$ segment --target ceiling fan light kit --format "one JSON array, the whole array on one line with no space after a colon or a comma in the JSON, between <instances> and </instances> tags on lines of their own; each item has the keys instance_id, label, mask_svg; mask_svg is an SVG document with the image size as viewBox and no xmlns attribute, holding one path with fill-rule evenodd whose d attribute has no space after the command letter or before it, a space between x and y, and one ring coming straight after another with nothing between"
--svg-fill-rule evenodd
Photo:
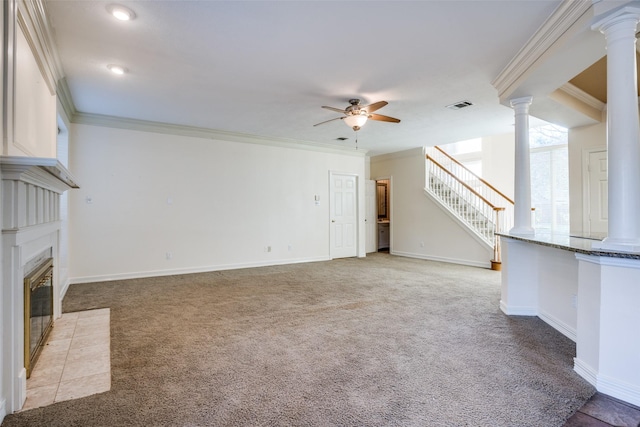
<instances>
[{"instance_id":1,"label":"ceiling fan light kit","mask_svg":"<svg viewBox=\"0 0 640 427\"><path fill-rule=\"evenodd\" d=\"M338 108L326 106L321 106L323 108L343 114L343 116L328 120L314 125L316 126L336 120L342 120L355 131L358 131L366 123L368 119L394 123L398 123L401 121L395 118L378 114L373 114L373 112L383 107L389 103L385 101L379 101L366 106L360 106L360 99L349 99L350 106L349 106L343 110Z\"/></svg>"},{"instance_id":2,"label":"ceiling fan light kit","mask_svg":"<svg viewBox=\"0 0 640 427\"><path fill-rule=\"evenodd\" d=\"M343 120L345 123L355 131L360 130L361 126L365 124L368 118L366 111L362 111L356 114L347 115Z\"/></svg>"}]
</instances>

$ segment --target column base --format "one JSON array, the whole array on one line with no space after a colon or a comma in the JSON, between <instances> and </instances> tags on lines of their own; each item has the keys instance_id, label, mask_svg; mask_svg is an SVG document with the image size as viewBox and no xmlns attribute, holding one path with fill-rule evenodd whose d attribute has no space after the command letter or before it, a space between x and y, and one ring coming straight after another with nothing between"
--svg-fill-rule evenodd
<instances>
[{"instance_id":1,"label":"column base","mask_svg":"<svg viewBox=\"0 0 640 427\"><path fill-rule=\"evenodd\" d=\"M509 230L509 234L519 236L534 236L535 234L535 229L531 227L526 227L520 226L518 227L513 227L513 228Z\"/></svg>"}]
</instances>

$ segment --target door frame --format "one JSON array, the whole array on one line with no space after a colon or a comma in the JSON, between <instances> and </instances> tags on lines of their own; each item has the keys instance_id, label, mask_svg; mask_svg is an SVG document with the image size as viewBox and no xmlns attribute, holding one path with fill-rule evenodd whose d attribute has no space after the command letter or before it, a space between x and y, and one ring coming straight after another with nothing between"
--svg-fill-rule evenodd
<instances>
[{"instance_id":1,"label":"door frame","mask_svg":"<svg viewBox=\"0 0 640 427\"><path fill-rule=\"evenodd\" d=\"M377 248L378 244L377 239L377 225L376 192L376 180L369 179L364 181L365 203L365 213L364 211L365 219L365 254L373 253L377 252ZM371 213L368 204L369 192L369 187L370 183L373 188L372 193L372 205ZM369 237L369 231L371 227L373 231L371 239Z\"/></svg>"},{"instance_id":2,"label":"door frame","mask_svg":"<svg viewBox=\"0 0 640 427\"><path fill-rule=\"evenodd\" d=\"M328 227L329 238L328 242L329 248L329 260L334 259L333 252L331 225L332 207L333 207L332 192L333 179L334 175L350 176L355 178L356 192L356 202L355 200L356 218L355 236L356 244L356 257L361 257L366 256L366 243L361 242L361 238L364 234L364 221L363 214L365 207L360 205L364 204L364 194L362 188L360 176L358 173L350 172L342 172L329 170L329 196ZM365 252L364 255L360 252Z\"/></svg>"},{"instance_id":3,"label":"door frame","mask_svg":"<svg viewBox=\"0 0 640 427\"><path fill-rule=\"evenodd\" d=\"M608 151L606 146L600 146L598 147L586 148L582 150L582 187L583 191L582 215L582 233L587 235L591 232L590 221L590 206L591 193L590 182L589 161L590 155L597 152Z\"/></svg>"},{"instance_id":4,"label":"door frame","mask_svg":"<svg viewBox=\"0 0 640 427\"><path fill-rule=\"evenodd\" d=\"M393 176L388 175L372 178L376 183L380 180L389 180L389 185L387 190L388 192L388 197L389 201L387 206L389 221L389 254L393 254L393 229L394 225L393 218L393 193L394 195L393 186ZM377 228L377 221L376 224L376 236L378 231ZM377 197L377 191L376 193L376 199ZM376 252L378 251L376 247Z\"/></svg>"}]
</instances>

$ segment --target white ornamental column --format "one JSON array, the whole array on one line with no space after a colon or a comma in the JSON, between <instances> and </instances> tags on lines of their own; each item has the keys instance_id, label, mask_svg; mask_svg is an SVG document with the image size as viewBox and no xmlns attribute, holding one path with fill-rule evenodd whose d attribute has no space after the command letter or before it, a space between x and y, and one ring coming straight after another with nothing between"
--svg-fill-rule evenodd
<instances>
[{"instance_id":1,"label":"white ornamental column","mask_svg":"<svg viewBox=\"0 0 640 427\"><path fill-rule=\"evenodd\" d=\"M531 194L530 161L529 132L529 107L534 99L530 96L528 97L518 98L510 100L510 105L514 109L515 119L515 166L514 199L514 227L508 232L513 235L530 236L536 234L531 224Z\"/></svg>"},{"instance_id":2,"label":"white ornamental column","mask_svg":"<svg viewBox=\"0 0 640 427\"><path fill-rule=\"evenodd\" d=\"M636 65L636 30L640 17L640 9L635 7L624 7L615 10L600 19L592 26L592 30L598 30L605 35L607 52L607 136L608 158L608 236L604 241L592 246L597 248L635 252L640 251L640 136Z\"/></svg>"}]
</instances>

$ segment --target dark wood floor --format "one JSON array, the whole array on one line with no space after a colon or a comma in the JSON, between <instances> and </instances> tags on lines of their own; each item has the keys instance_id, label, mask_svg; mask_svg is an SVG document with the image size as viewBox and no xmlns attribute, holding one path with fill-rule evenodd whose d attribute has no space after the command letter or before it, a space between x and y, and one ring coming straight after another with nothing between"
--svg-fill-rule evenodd
<instances>
[{"instance_id":1,"label":"dark wood floor","mask_svg":"<svg viewBox=\"0 0 640 427\"><path fill-rule=\"evenodd\" d=\"M565 423L563 427L607 427L611 426L622 427L640 427L640 408L630 404L600 393L597 393Z\"/></svg>"}]
</instances>

